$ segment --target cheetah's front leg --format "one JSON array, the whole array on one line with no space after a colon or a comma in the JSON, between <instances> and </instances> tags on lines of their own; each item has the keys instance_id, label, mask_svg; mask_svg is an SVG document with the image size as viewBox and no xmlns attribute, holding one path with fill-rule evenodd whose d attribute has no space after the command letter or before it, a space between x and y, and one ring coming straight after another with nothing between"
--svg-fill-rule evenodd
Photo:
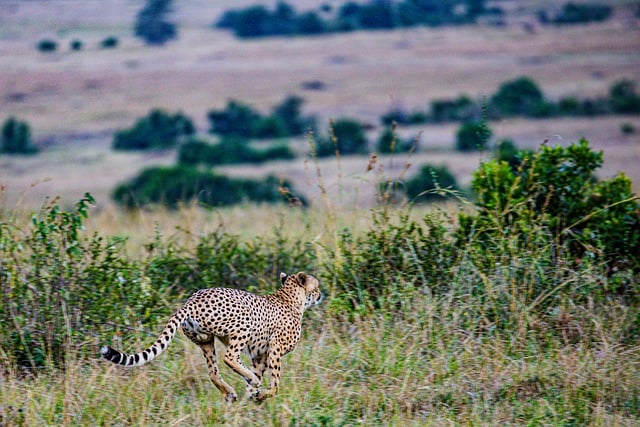
<instances>
[{"instance_id":1,"label":"cheetah's front leg","mask_svg":"<svg viewBox=\"0 0 640 427\"><path fill-rule=\"evenodd\" d=\"M257 395L260 387L261 381L255 374L242 363L240 356L241 349L244 348L244 342L230 342L224 357L224 362L233 370L244 378L247 383L247 389L249 396Z\"/></svg>"},{"instance_id":2,"label":"cheetah's front leg","mask_svg":"<svg viewBox=\"0 0 640 427\"><path fill-rule=\"evenodd\" d=\"M277 392L279 384L282 352L279 344L272 344L269 349L269 353L267 359L267 366L270 371L269 388L268 390L259 390L255 397L256 401L262 401L269 397L274 396Z\"/></svg>"}]
</instances>

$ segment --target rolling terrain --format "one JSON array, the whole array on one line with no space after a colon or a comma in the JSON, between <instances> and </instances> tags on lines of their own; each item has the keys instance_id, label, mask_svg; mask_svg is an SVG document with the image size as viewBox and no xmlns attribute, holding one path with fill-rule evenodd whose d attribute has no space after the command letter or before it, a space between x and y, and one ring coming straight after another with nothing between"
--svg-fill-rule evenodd
<instances>
[{"instance_id":1,"label":"rolling terrain","mask_svg":"<svg viewBox=\"0 0 640 427\"><path fill-rule=\"evenodd\" d=\"M177 2L173 17L179 26L179 38L163 47L147 47L131 33L137 6L125 1L37 2L7 1L0 6L0 121L12 115L29 123L41 153L32 158L0 156L1 201L9 206L37 207L45 196L60 195L70 203L89 190L101 204L110 204L110 193L116 184L150 165L174 163L174 152L122 154L110 150L112 132L127 127L154 107L184 112L195 120L201 135L207 132L206 111L224 106L229 99L241 100L266 112L290 93L305 98L304 114L314 114L326 128L330 118L354 117L370 125L372 142L382 129L378 118L393 107L427 110L431 100L467 94L477 99L494 93L501 83L522 75L531 76L551 100L564 96L587 98L605 97L611 84L622 77L640 82L640 24L621 12L605 23L565 27L539 26L531 13L536 2L500 2L514 17L501 27L484 25L348 33L314 37L237 40L229 33L212 29L211 24L227 7L242 7L253 2ZM592 146L605 152L604 174L608 176L622 170L632 178L636 192L640 189L640 144L638 134L624 135L619 128L626 122L640 129L640 118L616 116L590 119L508 120L491 123L495 139L512 138L519 147L535 147L548 139L550 143L569 143L586 136ZM420 136L418 150L409 161L413 165L428 162L446 164L464 185L480 160L491 154L459 154L452 151L457 124L439 126L425 125L399 131L401 135ZM373 189L370 177L362 177L368 158L344 158L338 166L334 158L320 162L332 184L339 182L349 201L370 206ZM311 168L302 156L289 164L225 167L226 174L260 176L273 172L297 182L300 190L315 198L315 187L303 178ZM384 174L401 173L407 160L398 155L392 162L383 158ZM43 37L59 41L58 51L44 55L34 47ZM118 37L117 49L101 49L98 42L108 36ZM82 51L71 51L68 44L75 38L85 43ZM309 152L306 139L290 141L301 152ZM300 8L317 6L319 2L308 1L295 4ZM308 82L322 82L321 90L308 90Z\"/></svg>"}]
</instances>

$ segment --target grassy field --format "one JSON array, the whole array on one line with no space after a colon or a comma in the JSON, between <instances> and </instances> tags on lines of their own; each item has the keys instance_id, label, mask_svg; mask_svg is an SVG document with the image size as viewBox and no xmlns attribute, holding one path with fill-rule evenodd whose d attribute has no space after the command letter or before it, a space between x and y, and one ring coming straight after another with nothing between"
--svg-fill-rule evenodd
<instances>
[{"instance_id":1,"label":"grassy field","mask_svg":"<svg viewBox=\"0 0 640 427\"><path fill-rule=\"evenodd\" d=\"M421 163L445 164L466 187L474 170L492 153L457 153L453 148L457 124L400 128L402 137L420 136L417 153L382 157L374 170L367 171L369 157L359 156L317 160L301 157L292 162L219 168L228 175L258 177L271 173L289 179L312 201L311 209L247 205L207 210L191 205L178 209L123 212L109 200L114 186L147 166L174 164L175 152L119 153L110 149L112 133L156 107L183 111L195 119L201 133L206 132L206 112L235 97L266 111L290 93L305 97L305 111L326 122L333 117L352 116L369 123L372 140L382 129L377 118L393 106L425 109L431 99L467 94L477 97L493 93L502 82L521 75L532 76L550 98L605 96L611 83L623 77L640 81L640 25L622 12L606 23L574 27L540 27L531 17L536 8L551 1L502 1L513 13L505 28L485 26L355 33L316 38L241 41L209 27L223 9L253 4L251 0L173 2L181 38L162 48L147 47L131 36L131 23L141 3L121 0L0 1L0 122L11 114L30 123L41 152L33 157L0 156L0 282L4 302L12 297L10 284L25 289L25 297L36 299L48 292L23 279L28 276L55 287L66 285L101 293L93 308L124 307L114 327L106 317L80 336L70 323L67 308L44 304L36 308L59 310L66 358L61 366L24 369L10 359L12 348L0 346L0 426L203 426L226 425L251 426L548 426L640 426L640 357L637 273L608 270L600 261L549 258L550 247L519 247L518 235L504 239L506 251L474 252L473 246L455 245L450 234L442 242L452 253L419 261L410 249L402 253L421 272L414 277L398 276L383 293L389 304L352 310L342 289L357 287L333 278L347 262L372 256L369 250L347 241L391 235L406 215L426 233L441 225L451 234L459 224L458 212L471 208L465 200L428 206L378 206L373 195L381 178L412 175ZM150 344L191 288L226 283L163 283L163 267L168 278L185 264L170 264L171 257L196 257L199 243L221 231L250 248L277 243L285 256L299 243L315 257L313 274L319 275L328 298L305 314L302 343L284 361L279 395L260 405L245 400L241 378L222 365L223 376L242 395L238 404L226 405L208 378L202 353L180 333L166 353L149 366L124 370L97 359L99 347L108 343L130 352ZM639 116L538 120L509 119L490 124L497 139L513 138L520 147L535 148L545 141L565 145L585 136L606 158L598 176L608 178L621 171L631 177L636 194L640 192L640 146L638 134L624 135L619 128L626 122L640 130ZM30 258L32 248L43 242L42 251L58 240L29 238L37 218L47 218L48 197L68 210L88 191L97 198L80 232L83 244L98 235L117 260L99 265L111 281L87 285L82 280L89 249L79 259L62 249L40 264L44 272L30 276L39 257ZM253 286L264 292L275 284L280 252L242 261ZM61 51L43 56L34 47L45 36L61 41ZM139 311L128 297L150 285L139 300L156 299L154 308ZM67 282L47 279L51 271L73 265ZM120 38L119 48L100 50L97 43L110 34ZM0 337L15 341L15 324L0 324ZM376 282L364 269L351 272L358 283ZM71 52L67 46L74 37L86 42L83 51ZM49 226L50 237L59 226L63 243L68 244L67 224ZM304 82L324 81L322 91L305 91ZM290 141L299 152L306 152L309 144L304 139ZM426 278L422 265L443 265ZM302 0L299 8L317 6L322 1ZM409 229L389 246L402 246ZM135 267L133 272L126 270L118 255ZM146 283L156 267L158 282ZM115 273L132 274L130 283ZM16 314L38 312L32 306ZM628 293L611 291L627 285ZM42 205L45 215L32 216Z\"/></svg>"},{"instance_id":2,"label":"grassy field","mask_svg":"<svg viewBox=\"0 0 640 427\"><path fill-rule=\"evenodd\" d=\"M110 192L117 183L136 174L144 166L173 163L173 153L140 154L114 154L109 148L113 131L129 126L153 107L180 110L193 117L203 133L207 130L206 111L223 107L230 97L244 101L266 111L291 93L305 98L305 113L316 115L328 127L328 118L355 117L371 125L372 139L382 130L378 117L395 106L426 109L431 100L467 94L474 97L492 94L502 82L524 74L532 77L552 100L563 96L592 97L605 96L611 83L623 77L640 81L640 28L627 14L619 13L607 23L573 27L543 27L535 24L532 13L541 2L502 2L513 14L506 27L482 26L355 33L316 38L281 38L247 41L237 40L227 33L210 29L210 25L227 6L239 7L252 2L213 2L197 1L176 5L175 17L180 26L180 38L162 48L147 47L132 36L130 26L137 10L129 1L86 2L58 1L54 10L44 1L8 1L0 5L0 98L3 104L0 120L12 115L31 124L36 142L45 149L36 159L0 157L0 179L4 187L3 201L9 206L37 207L44 196L61 195L70 204L88 190L95 194L100 204L109 204ZM640 127L637 117L611 117L607 118L526 121L510 120L492 124L496 139L511 138L524 147L536 147L545 140L565 144L586 136L596 148L605 150L605 174L625 171L633 180L637 192L640 182L637 165L640 155L637 135L624 136L619 128L625 122ZM461 156L452 151L456 125L419 127L400 131L411 136L421 133L420 150L412 161L413 165L426 161L449 165L464 184L477 164L478 156ZM298 183L313 198L300 179L306 166L302 159L291 164L229 169L229 173L259 175L273 171ZM368 159L343 161L342 177L359 177ZM37 42L46 37L60 41L59 52L45 55L34 49ZM98 42L111 34L121 40L117 50L98 49ZM359 197L348 195L353 204L372 205L371 191L358 190ZM302 87L309 81L323 81L325 89L311 92ZM71 52L67 44L75 38L86 42L81 52ZM291 141L300 151L308 151L306 141ZM317 6L318 1L297 2L298 7ZM345 185L359 187L360 179Z\"/></svg>"},{"instance_id":3,"label":"grassy field","mask_svg":"<svg viewBox=\"0 0 640 427\"><path fill-rule=\"evenodd\" d=\"M6 353L0 352L4 370L0 378L0 422L7 426L55 425L166 426L262 425L267 426L332 426L553 425L636 426L640 420L640 385L636 373L640 364L640 346L631 338L638 310L617 297L598 301L581 297L581 290L602 286L607 280L597 265L576 270L562 267L551 273L561 278L560 286L533 299L526 289L535 283L544 253L518 251L500 257L511 264L486 273L478 266L459 259L450 291L442 293L398 281L399 306L387 306L361 316L344 310L332 279L322 281L327 301L305 313L302 341L294 352L284 358L283 378L278 396L259 405L243 399L244 386L239 377L223 365L222 374L241 395L240 403L226 405L207 377L207 369L200 350L179 333L167 352L150 365L131 369L119 368L93 357L76 357L79 351L94 354L106 340L129 352L152 343L167 317L157 317L152 325L137 325L123 337L119 328L105 338L93 334L72 338L69 330L68 357L63 368L23 370L5 362ZM175 212L124 214L119 211L104 212L88 219L86 234L131 235L127 257L145 259L145 245L157 233L184 248L192 248L195 242L220 227L249 241L281 229L288 243L302 237L319 256L319 265L332 260L338 230L349 230L357 236L377 227L370 212L319 208L310 212L280 208L251 209L245 206L210 213L191 206ZM446 221L453 220L456 211L449 205L440 212L415 210L410 213L418 221L425 215L444 215ZM469 284L482 275L488 300L476 295ZM172 312L184 297L161 300L161 311ZM522 283L509 276L511 268L524 270ZM508 324L500 326L495 314L505 310ZM393 210L388 225L396 223L399 211Z\"/></svg>"}]
</instances>

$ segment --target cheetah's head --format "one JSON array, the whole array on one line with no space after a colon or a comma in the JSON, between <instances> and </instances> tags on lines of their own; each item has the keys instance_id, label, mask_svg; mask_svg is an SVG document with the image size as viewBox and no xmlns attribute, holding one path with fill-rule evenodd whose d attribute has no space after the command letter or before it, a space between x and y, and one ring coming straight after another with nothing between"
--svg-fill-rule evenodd
<instances>
[{"instance_id":1,"label":"cheetah's head","mask_svg":"<svg viewBox=\"0 0 640 427\"><path fill-rule=\"evenodd\" d=\"M291 275L281 272L280 279L283 286L293 283L303 288L305 292L305 299L304 308L305 310L311 306L319 304L322 300L323 296L319 288L319 281L315 277L304 272L300 272L296 274Z\"/></svg>"}]
</instances>

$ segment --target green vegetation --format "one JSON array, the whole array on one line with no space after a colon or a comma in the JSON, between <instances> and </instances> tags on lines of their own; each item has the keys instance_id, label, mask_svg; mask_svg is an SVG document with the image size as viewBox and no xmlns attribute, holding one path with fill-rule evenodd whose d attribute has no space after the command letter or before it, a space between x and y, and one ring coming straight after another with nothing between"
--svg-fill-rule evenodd
<instances>
[{"instance_id":1,"label":"green vegetation","mask_svg":"<svg viewBox=\"0 0 640 427\"><path fill-rule=\"evenodd\" d=\"M404 141L400 139L395 131L395 125L390 128L388 128L383 131L380 136L377 143L377 148L378 153L385 154L409 152L414 146L414 140L406 140Z\"/></svg>"},{"instance_id":2,"label":"green vegetation","mask_svg":"<svg viewBox=\"0 0 640 427\"><path fill-rule=\"evenodd\" d=\"M328 138L319 138L316 142L314 155L321 157L331 156L337 153L341 155L360 154L368 153L368 144L363 125L355 119L344 118L335 121L331 121Z\"/></svg>"},{"instance_id":3,"label":"green vegetation","mask_svg":"<svg viewBox=\"0 0 640 427\"><path fill-rule=\"evenodd\" d=\"M286 144L277 144L265 149L256 149L251 147L248 141L240 137L232 136L223 137L218 143L213 144L200 140L191 140L181 145L178 154L178 163L182 165L192 166L203 165L211 166L229 164L251 163L255 164L273 160L291 160L296 156Z\"/></svg>"},{"instance_id":4,"label":"green vegetation","mask_svg":"<svg viewBox=\"0 0 640 427\"><path fill-rule=\"evenodd\" d=\"M636 114L640 113L640 95L637 94L635 90L635 82L625 79L624 79L616 82L610 89L609 93L612 110L617 113L624 114Z\"/></svg>"},{"instance_id":5,"label":"green vegetation","mask_svg":"<svg viewBox=\"0 0 640 427\"><path fill-rule=\"evenodd\" d=\"M2 131L0 149L0 153L9 154L34 154L39 150L32 144L30 127L26 122L20 121L10 116L4 123L2 127Z\"/></svg>"},{"instance_id":6,"label":"green vegetation","mask_svg":"<svg viewBox=\"0 0 640 427\"><path fill-rule=\"evenodd\" d=\"M514 80L502 84L496 94L491 97L490 104L498 113L504 116L522 115L523 116L533 116L537 115L544 100L544 95L536 83L531 79L527 77L521 77Z\"/></svg>"},{"instance_id":7,"label":"green vegetation","mask_svg":"<svg viewBox=\"0 0 640 427\"><path fill-rule=\"evenodd\" d=\"M177 165L170 167L154 167L143 170L140 174L128 182L118 186L114 192L114 199L123 206L130 209L154 205L162 205L175 209L181 204L186 204L196 201L204 206L217 207L251 201L258 203L263 202L284 202L291 185L285 181L281 181L274 177L269 177L260 181L247 179L236 179L207 172L200 171L195 168Z\"/></svg>"},{"instance_id":8,"label":"green vegetation","mask_svg":"<svg viewBox=\"0 0 640 427\"><path fill-rule=\"evenodd\" d=\"M71 41L69 45L71 50L74 51L78 51L82 50L83 46L83 42L82 41L78 39L75 39Z\"/></svg>"},{"instance_id":9,"label":"green vegetation","mask_svg":"<svg viewBox=\"0 0 640 427\"><path fill-rule=\"evenodd\" d=\"M448 197L454 195L453 191L458 190L458 185L455 177L446 166L437 166L426 164L421 166L418 174L406 182L406 193L411 202L425 202L437 200L442 197Z\"/></svg>"},{"instance_id":10,"label":"green vegetation","mask_svg":"<svg viewBox=\"0 0 640 427\"><path fill-rule=\"evenodd\" d=\"M251 106L235 100L230 100L224 110L210 110L207 115L210 123L210 134L231 135L247 138L280 138L300 135L315 126L315 119L301 115L301 110L304 100L296 96L289 96L283 100L281 104L275 106L269 116L263 116Z\"/></svg>"},{"instance_id":11,"label":"green vegetation","mask_svg":"<svg viewBox=\"0 0 640 427\"><path fill-rule=\"evenodd\" d=\"M117 150L132 150L163 149L172 148L185 137L195 134L195 127L191 119L181 113L171 114L159 109L154 109L145 117L138 120L131 128L119 131L115 134L113 142L113 148Z\"/></svg>"},{"instance_id":12,"label":"green vegetation","mask_svg":"<svg viewBox=\"0 0 640 427\"><path fill-rule=\"evenodd\" d=\"M104 49L113 49L117 47L119 43L119 41L117 37L113 36L109 36L105 38L100 42L100 47Z\"/></svg>"},{"instance_id":13,"label":"green vegetation","mask_svg":"<svg viewBox=\"0 0 640 427\"><path fill-rule=\"evenodd\" d=\"M613 11L613 7L605 3L580 3L568 2L563 5L561 11L554 15L544 11L539 12L538 17L541 23L566 24L579 24L591 22L598 22L607 20Z\"/></svg>"},{"instance_id":14,"label":"green vegetation","mask_svg":"<svg viewBox=\"0 0 640 427\"><path fill-rule=\"evenodd\" d=\"M492 132L488 125L485 121L470 121L462 124L456 134L456 149L460 151L481 151L487 148L487 145L492 135Z\"/></svg>"},{"instance_id":15,"label":"green vegetation","mask_svg":"<svg viewBox=\"0 0 640 427\"><path fill-rule=\"evenodd\" d=\"M327 295L325 303L307 314L300 346L286 358L279 395L252 411L252 425L434 425L462 423L472 425L634 425L640 420L640 385L633 373L639 361L640 329L640 207L624 175L599 182L593 177L603 158L584 142L567 147L546 147L526 158L514 172L505 162L491 160L482 164L474 176L475 210L462 213L435 210L419 212L385 206L374 210L364 228L337 222L338 215L318 207L304 212L279 210L281 225L264 235L239 237L225 233L223 226L210 233L185 220L177 230L157 230L133 257L125 249L126 238L86 233L83 228L93 200L88 194L67 213L50 200L28 220L5 210L0 211L0 318L7 327L0 329L0 361L4 377L0 385L0 420L8 425L246 424L247 404L225 406L210 383L199 350L179 336L162 358L147 367L124 372L94 360L100 345L118 341L117 346L134 350L152 342L168 317L196 287L233 286L264 293L276 288L278 271L307 270L318 276Z\"/></svg>"},{"instance_id":16,"label":"green vegetation","mask_svg":"<svg viewBox=\"0 0 640 427\"><path fill-rule=\"evenodd\" d=\"M37 49L41 52L46 53L53 52L57 50L58 44L56 41L48 39L44 39L39 41L37 45Z\"/></svg>"},{"instance_id":17,"label":"green vegetation","mask_svg":"<svg viewBox=\"0 0 640 427\"><path fill-rule=\"evenodd\" d=\"M637 272L640 268L640 208L631 189L631 181L624 175L601 181L596 181L595 172L602 164L602 152L593 152L585 139L566 148L543 146L539 152L525 156L516 171L504 161L494 160L483 163L473 176L472 186L477 196L478 214L469 216L461 215L461 231L465 238L473 237L475 243L501 251L507 235L520 235L523 239L522 244L540 244L549 248L549 261L556 265L552 258L566 250L574 263L589 263L596 259L606 265L612 271L630 268ZM533 235L530 230L538 226L543 235ZM613 288L624 285L612 282L608 285ZM595 289L588 294L594 296Z\"/></svg>"},{"instance_id":18,"label":"green vegetation","mask_svg":"<svg viewBox=\"0 0 640 427\"><path fill-rule=\"evenodd\" d=\"M372 0L361 3L348 1L334 11L329 4L322 5L319 11L307 11L299 15L294 7L283 1L279 1L272 11L262 5L256 5L241 9L227 10L216 23L217 28L232 30L237 37L247 38L254 37L312 35L359 30L370 30L402 28L424 25L428 26L455 25L474 23L479 16L486 13L501 14L501 10L496 8L486 9L484 0L460 0L445 2L408 0L396 2L384 0Z\"/></svg>"},{"instance_id":19,"label":"green vegetation","mask_svg":"<svg viewBox=\"0 0 640 427\"><path fill-rule=\"evenodd\" d=\"M381 117L381 122L386 125L395 122L400 125L410 125L422 123L442 123L456 121L477 121L485 115L490 119L514 116L537 118L576 116L591 116L613 114L640 114L640 96L636 93L634 81L626 79L619 80L610 85L608 98L590 99L578 99L574 97L563 97L556 102L547 98L537 83L529 77L522 76L501 84L496 93L486 99L474 100L465 94L453 99L439 99L431 102L430 111L414 111L410 113L396 107Z\"/></svg>"},{"instance_id":20,"label":"green vegetation","mask_svg":"<svg viewBox=\"0 0 640 427\"><path fill-rule=\"evenodd\" d=\"M147 0L146 4L139 12L136 18L134 30L135 35L143 40L150 45L162 45L171 40L177 37L177 30L175 24L167 21L166 16L171 10L171 6L172 0Z\"/></svg>"}]
</instances>

